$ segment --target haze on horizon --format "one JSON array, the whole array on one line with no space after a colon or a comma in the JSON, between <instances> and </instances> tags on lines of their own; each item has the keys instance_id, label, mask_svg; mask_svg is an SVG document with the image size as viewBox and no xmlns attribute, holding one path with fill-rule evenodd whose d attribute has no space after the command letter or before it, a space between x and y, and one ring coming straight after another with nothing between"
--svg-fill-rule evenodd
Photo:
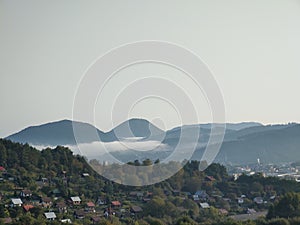
<instances>
[{"instance_id":1,"label":"haze on horizon","mask_svg":"<svg viewBox=\"0 0 300 225\"><path fill-rule=\"evenodd\" d=\"M55 1L28 1L0 0L0 98L1 102L0 137L4 137L29 126L41 124L66 118L71 119L74 96L81 77L94 60L111 49L123 44L143 40L160 40L175 43L193 51L209 66L223 94L226 110L226 121L231 122L252 121L266 124L277 123L300 122L300 106L298 102L300 78L299 60L300 56L300 0L268 0L262 1L258 0L248 1L232 0L192 1L188 3L180 1L153 1L149 2L133 1L85 1L81 0ZM142 76L161 76L180 85L195 102L195 107L203 112L199 121L184 121L188 124L211 122L211 115L205 98L180 72L168 67L148 64L129 68L121 72L107 87L104 101L95 103L95 112L109 114L104 110L114 94L127 83ZM176 113L165 102L154 100L135 105L128 117L146 118L162 128L167 129L177 126L179 122ZM104 132L113 128L112 123L97 116L95 125ZM114 126L124 121L123 117L115 115ZM160 117L164 124L155 119ZM94 121L82 121L92 123Z\"/></svg>"}]
</instances>

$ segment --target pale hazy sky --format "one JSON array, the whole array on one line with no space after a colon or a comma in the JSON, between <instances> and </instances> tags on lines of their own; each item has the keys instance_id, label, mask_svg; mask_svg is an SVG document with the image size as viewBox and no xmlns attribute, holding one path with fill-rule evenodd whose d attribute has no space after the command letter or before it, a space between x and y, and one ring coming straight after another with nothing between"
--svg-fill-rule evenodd
<instances>
[{"instance_id":1,"label":"pale hazy sky","mask_svg":"<svg viewBox=\"0 0 300 225\"><path fill-rule=\"evenodd\" d=\"M161 40L178 44L191 50L201 57L213 72L223 94L225 102L227 121L233 122L244 121L256 121L264 123L284 123L292 121L300 122L300 105L298 100L300 95L300 0L236 0L154 1L83 1L70 0L66 1L31 1L0 0L0 99L1 103L0 130L0 138L29 126L66 118L72 118L72 105L77 86L86 69L98 57L113 48L125 43L143 40ZM157 66L144 65L140 67L130 68L111 86L111 90L127 82L128 77L153 74L165 76L189 87L188 81L180 81L179 73L169 68L161 68ZM165 110L163 103L156 103L160 106L156 108L154 102L145 102L135 108L130 115L152 119ZM169 111L166 117L165 126L169 128L177 125L176 115ZM98 118L96 124L100 129L107 130L111 128L109 123ZM210 121L209 111L203 109L203 117L198 121L186 121L190 123ZM96 104L96 113L107 106ZM198 108L205 102L200 95ZM110 92L106 92L109 100ZM192 93L194 88L190 87Z\"/></svg>"}]
</instances>

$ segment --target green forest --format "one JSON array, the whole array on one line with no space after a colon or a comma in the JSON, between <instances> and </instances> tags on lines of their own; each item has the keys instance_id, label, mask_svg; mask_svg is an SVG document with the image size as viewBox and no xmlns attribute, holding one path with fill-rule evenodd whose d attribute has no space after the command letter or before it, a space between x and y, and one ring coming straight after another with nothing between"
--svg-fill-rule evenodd
<instances>
[{"instance_id":1,"label":"green forest","mask_svg":"<svg viewBox=\"0 0 300 225\"><path fill-rule=\"evenodd\" d=\"M300 224L300 185L295 181L281 179L273 177L265 177L261 174L256 174L252 176L243 175L236 179L228 175L226 167L219 164L212 164L203 171L199 171L199 164L205 162L189 161L171 178L153 185L137 187L122 185L113 182L99 175L82 156L75 155L67 148L59 146L53 149L48 148L40 151L27 144L14 143L0 138L0 224L20 224L24 225L33 224L63 224L67 223L78 224L105 224L162 225L166 224L185 225L201 224L206 225L243 225L293 225ZM145 166L159 163L159 159L154 162L146 159L142 162L134 160L128 165ZM117 165L109 165L113 169ZM92 166L98 163L93 161Z\"/></svg>"}]
</instances>

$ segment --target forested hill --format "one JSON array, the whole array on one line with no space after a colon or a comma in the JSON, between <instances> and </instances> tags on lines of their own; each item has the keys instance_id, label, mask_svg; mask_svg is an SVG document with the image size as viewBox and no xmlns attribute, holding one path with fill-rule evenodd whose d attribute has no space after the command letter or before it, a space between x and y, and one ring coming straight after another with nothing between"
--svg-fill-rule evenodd
<instances>
[{"instance_id":1,"label":"forested hill","mask_svg":"<svg viewBox=\"0 0 300 225\"><path fill-rule=\"evenodd\" d=\"M36 149L27 144L21 144L12 142L4 139L0 139L0 166L11 169L9 171L22 171L26 174L38 177L43 176L48 177L54 177L58 174L61 174L64 170L69 176L74 176L83 173L89 173L95 175L96 174L83 157L78 155L74 156L71 150L62 146L58 146L53 149L48 148L42 151Z\"/></svg>"},{"instance_id":2,"label":"forested hill","mask_svg":"<svg viewBox=\"0 0 300 225\"><path fill-rule=\"evenodd\" d=\"M300 192L300 185L295 181L281 180L277 178L264 178L260 173L253 176L242 175L237 181L228 175L225 167L218 164L212 164L204 171L199 171L199 161L188 161L183 169L167 180L153 185L138 187L132 187L118 184L107 180L94 172L82 156L74 155L68 148L60 147L40 151L26 144L20 144L0 139L0 224L8 218L12 221L11 225L30 224L38 225L55 224L60 224L61 219L70 219L75 224L84 224L90 225L92 220L99 219L94 224L116 225L135 224L150 225L154 224L163 225L180 224L194 225L198 224L205 225L229 224L244 225L299 224L300 219L292 218L300 215L298 208L296 214L291 215L290 210L282 210L281 205L276 203L277 197L288 192ZM271 206L269 215L270 220L259 220L251 223L234 221L229 215L242 215L248 212L249 208L260 213L265 213ZM55 221L47 221L44 215L51 210L57 214ZM291 218L291 223L276 223L277 219L271 219L276 216ZM70 200L73 195L81 198L82 204L74 205ZM21 198L23 206L11 206L12 199ZM296 204L300 206L300 195L292 195L285 198L297 198ZM93 211L87 210L86 206L92 203L95 207ZM145 162L140 163L136 160L130 163L142 167ZM110 215L107 219L102 212L109 209ZM60 204L67 206L67 211L60 211ZM258 198L263 199L263 203L259 204L254 201ZM120 207L114 208L115 201L120 202ZM24 209L29 205L33 206L28 212ZM237 203L239 198L243 198L243 203ZM51 206L45 205L45 201L51 202ZM137 214L132 213L133 208L138 210ZM25 192L31 195L25 196L20 195Z\"/></svg>"}]
</instances>

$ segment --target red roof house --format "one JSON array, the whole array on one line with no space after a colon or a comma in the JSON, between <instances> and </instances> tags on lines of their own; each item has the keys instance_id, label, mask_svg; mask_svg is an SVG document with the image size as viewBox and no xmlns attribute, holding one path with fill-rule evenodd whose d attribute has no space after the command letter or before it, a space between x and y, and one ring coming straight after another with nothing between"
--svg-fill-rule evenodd
<instances>
[{"instance_id":1,"label":"red roof house","mask_svg":"<svg viewBox=\"0 0 300 225\"><path fill-rule=\"evenodd\" d=\"M92 202L87 202L86 205L86 211L95 212L95 204Z\"/></svg>"},{"instance_id":2,"label":"red roof house","mask_svg":"<svg viewBox=\"0 0 300 225\"><path fill-rule=\"evenodd\" d=\"M112 201L111 204L113 207L117 207L121 206L121 203L118 201Z\"/></svg>"},{"instance_id":3,"label":"red roof house","mask_svg":"<svg viewBox=\"0 0 300 225\"><path fill-rule=\"evenodd\" d=\"M23 209L27 212L31 209L35 207L34 206L29 204L27 205L23 205Z\"/></svg>"}]
</instances>

